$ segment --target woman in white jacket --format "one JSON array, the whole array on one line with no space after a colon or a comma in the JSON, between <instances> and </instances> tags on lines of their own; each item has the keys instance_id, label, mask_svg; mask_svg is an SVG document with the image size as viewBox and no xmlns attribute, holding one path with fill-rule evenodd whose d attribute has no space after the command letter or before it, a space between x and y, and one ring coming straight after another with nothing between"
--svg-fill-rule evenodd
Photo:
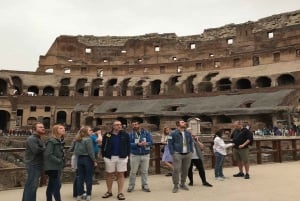
<instances>
[{"instance_id":1,"label":"woman in white jacket","mask_svg":"<svg viewBox=\"0 0 300 201\"><path fill-rule=\"evenodd\" d=\"M223 131L217 131L214 136L214 142L213 149L215 157L215 177L216 179L221 181L224 180L223 167L225 156L227 155L226 148L231 147L235 144L231 143L225 144L224 140L222 138Z\"/></svg>"}]
</instances>

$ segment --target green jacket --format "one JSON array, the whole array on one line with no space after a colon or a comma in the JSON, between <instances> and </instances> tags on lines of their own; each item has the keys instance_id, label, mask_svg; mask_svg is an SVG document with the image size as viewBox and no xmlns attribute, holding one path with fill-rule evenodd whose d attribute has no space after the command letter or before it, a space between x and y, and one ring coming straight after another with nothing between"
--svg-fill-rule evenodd
<instances>
[{"instance_id":1,"label":"green jacket","mask_svg":"<svg viewBox=\"0 0 300 201\"><path fill-rule=\"evenodd\" d=\"M63 143L59 140L52 137L47 141L46 145L46 149L44 153L44 169L45 171L50 170L59 170L63 169L65 165L64 148L64 143Z\"/></svg>"}]
</instances>

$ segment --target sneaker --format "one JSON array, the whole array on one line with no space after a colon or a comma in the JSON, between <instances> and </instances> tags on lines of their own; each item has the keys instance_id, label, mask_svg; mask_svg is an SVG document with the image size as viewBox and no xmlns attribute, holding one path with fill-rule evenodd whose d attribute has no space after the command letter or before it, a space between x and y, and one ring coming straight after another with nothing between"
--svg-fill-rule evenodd
<instances>
[{"instance_id":1,"label":"sneaker","mask_svg":"<svg viewBox=\"0 0 300 201\"><path fill-rule=\"evenodd\" d=\"M77 196L77 200L76 198L77 201L81 201L81 196Z\"/></svg>"},{"instance_id":2,"label":"sneaker","mask_svg":"<svg viewBox=\"0 0 300 201\"><path fill-rule=\"evenodd\" d=\"M216 180L221 181L225 180L221 177L216 177Z\"/></svg>"},{"instance_id":3,"label":"sneaker","mask_svg":"<svg viewBox=\"0 0 300 201\"><path fill-rule=\"evenodd\" d=\"M250 179L250 176L247 172L244 177L244 179Z\"/></svg>"},{"instance_id":4,"label":"sneaker","mask_svg":"<svg viewBox=\"0 0 300 201\"><path fill-rule=\"evenodd\" d=\"M193 183L191 182L187 184L189 185L187 186L193 186Z\"/></svg>"},{"instance_id":5,"label":"sneaker","mask_svg":"<svg viewBox=\"0 0 300 201\"><path fill-rule=\"evenodd\" d=\"M143 186L142 189L142 191L147 192L151 192L148 186Z\"/></svg>"},{"instance_id":6,"label":"sneaker","mask_svg":"<svg viewBox=\"0 0 300 201\"><path fill-rule=\"evenodd\" d=\"M245 176L243 172L239 172L239 173L233 175L233 177L244 177Z\"/></svg>"},{"instance_id":7,"label":"sneaker","mask_svg":"<svg viewBox=\"0 0 300 201\"><path fill-rule=\"evenodd\" d=\"M175 193L177 193L179 189L178 190L178 185L174 185L172 192Z\"/></svg>"},{"instance_id":8,"label":"sneaker","mask_svg":"<svg viewBox=\"0 0 300 201\"><path fill-rule=\"evenodd\" d=\"M86 200L89 201L91 200L91 196L90 195L86 197Z\"/></svg>"},{"instance_id":9,"label":"sneaker","mask_svg":"<svg viewBox=\"0 0 300 201\"><path fill-rule=\"evenodd\" d=\"M211 183L206 182L202 184L204 185L203 186L210 187L214 186L210 184Z\"/></svg>"},{"instance_id":10,"label":"sneaker","mask_svg":"<svg viewBox=\"0 0 300 201\"><path fill-rule=\"evenodd\" d=\"M170 172L165 175L166 176L172 176L172 173Z\"/></svg>"},{"instance_id":11,"label":"sneaker","mask_svg":"<svg viewBox=\"0 0 300 201\"><path fill-rule=\"evenodd\" d=\"M184 190L189 190L189 188L184 184L180 184L180 188Z\"/></svg>"},{"instance_id":12,"label":"sneaker","mask_svg":"<svg viewBox=\"0 0 300 201\"><path fill-rule=\"evenodd\" d=\"M127 192L132 192L134 190L134 186L129 186L127 190Z\"/></svg>"}]
</instances>

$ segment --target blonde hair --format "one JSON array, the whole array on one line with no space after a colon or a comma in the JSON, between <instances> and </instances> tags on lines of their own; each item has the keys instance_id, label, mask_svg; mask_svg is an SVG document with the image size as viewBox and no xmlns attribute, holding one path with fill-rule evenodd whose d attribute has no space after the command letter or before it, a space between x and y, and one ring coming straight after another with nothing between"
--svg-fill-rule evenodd
<instances>
[{"instance_id":1,"label":"blonde hair","mask_svg":"<svg viewBox=\"0 0 300 201\"><path fill-rule=\"evenodd\" d=\"M80 141L83 139L81 138L87 137L89 136L89 132L87 131L91 128L88 126L83 126L78 132L76 136L75 137L75 141Z\"/></svg>"},{"instance_id":2,"label":"blonde hair","mask_svg":"<svg viewBox=\"0 0 300 201\"><path fill-rule=\"evenodd\" d=\"M52 131L52 137L53 137L57 139L61 138L60 137L58 132L58 128L61 127L65 127L61 124L57 124L53 126Z\"/></svg>"}]
</instances>

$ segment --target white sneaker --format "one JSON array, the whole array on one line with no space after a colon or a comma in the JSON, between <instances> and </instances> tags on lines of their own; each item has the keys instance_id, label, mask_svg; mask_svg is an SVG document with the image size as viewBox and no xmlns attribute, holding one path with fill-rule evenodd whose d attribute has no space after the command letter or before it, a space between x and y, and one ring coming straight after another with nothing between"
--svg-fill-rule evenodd
<instances>
[{"instance_id":1,"label":"white sneaker","mask_svg":"<svg viewBox=\"0 0 300 201\"><path fill-rule=\"evenodd\" d=\"M77 196L77 201L81 201L81 196Z\"/></svg>"},{"instance_id":2,"label":"white sneaker","mask_svg":"<svg viewBox=\"0 0 300 201\"><path fill-rule=\"evenodd\" d=\"M87 196L86 199L88 201L92 200L91 199L91 196Z\"/></svg>"},{"instance_id":3,"label":"white sneaker","mask_svg":"<svg viewBox=\"0 0 300 201\"><path fill-rule=\"evenodd\" d=\"M223 181L225 179L221 177L216 177L216 180Z\"/></svg>"}]
</instances>

